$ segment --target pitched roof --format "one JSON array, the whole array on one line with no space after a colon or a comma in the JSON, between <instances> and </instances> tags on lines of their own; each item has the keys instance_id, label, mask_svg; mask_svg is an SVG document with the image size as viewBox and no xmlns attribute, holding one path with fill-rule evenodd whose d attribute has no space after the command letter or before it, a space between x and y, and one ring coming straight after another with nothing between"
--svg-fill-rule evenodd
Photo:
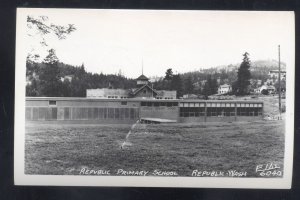
<instances>
[{"instance_id":1,"label":"pitched roof","mask_svg":"<svg viewBox=\"0 0 300 200\"><path fill-rule=\"evenodd\" d=\"M219 86L221 88L230 87L232 86L228 84L224 84Z\"/></svg>"},{"instance_id":2,"label":"pitched roof","mask_svg":"<svg viewBox=\"0 0 300 200\"><path fill-rule=\"evenodd\" d=\"M156 94L158 93L148 85L144 85L138 89L134 91L133 90L133 95L135 95L144 88L147 87L151 90Z\"/></svg>"},{"instance_id":3,"label":"pitched roof","mask_svg":"<svg viewBox=\"0 0 300 200\"><path fill-rule=\"evenodd\" d=\"M135 80L149 80L146 76L142 74L143 75L141 75Z\"/></svg>"}]
</instances>

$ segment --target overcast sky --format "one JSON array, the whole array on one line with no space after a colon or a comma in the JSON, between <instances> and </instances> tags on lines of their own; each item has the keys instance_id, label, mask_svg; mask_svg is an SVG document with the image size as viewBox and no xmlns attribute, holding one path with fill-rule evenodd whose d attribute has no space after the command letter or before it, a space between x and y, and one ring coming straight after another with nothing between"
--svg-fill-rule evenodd
<instances>
[{"instance_id":1,"label":"overcast sky","mask_svg":"<svg viewBox=\"0 0 300 200\"><path fill-rule=\"evenodd\" d=\"M61 25L74 24L77 30L68 36L66 40L56 40L52 38L47 38L50 44L56 51L58 58L65 63L75 65L84 64L87 71L97 73L117 73L121 69L125 76L135 78L141 74L142 62L144 67L144 75L149 76L163 76L167 68L173 68L174 72L184 72L222 65L241 63L242 55L245 51L250 52L250 60L273 59L278 59L277 45L281 44L281 59L289 65L293 65L294 41L294 17L292 12L256 12L184 11L106 10L36 9L29 12L32 16L47 15L50 22Z\"/></svg>"}]
</instances>

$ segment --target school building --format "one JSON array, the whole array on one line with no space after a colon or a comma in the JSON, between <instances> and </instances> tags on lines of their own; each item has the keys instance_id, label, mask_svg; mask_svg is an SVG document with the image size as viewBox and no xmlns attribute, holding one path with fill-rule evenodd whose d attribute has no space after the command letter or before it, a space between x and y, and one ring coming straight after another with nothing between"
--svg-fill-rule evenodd
<instances>
[{"instance_id":1,"label":"school building","mask_svg":"<svg viewBox=\"0 0 300 200\"><path fill-rule=\"evenodd\" d=\"M106 88L99 89L87 90L87 97L26 97L26 121L42 122L57 123L57 122L68 123L133 123L138 120L146 122L176 122L180 123L199 122L237 121L246 120L255 120L262 119L263 115L263 102L257 101L212 100L188 99L176 99L176 91L156 90L149 84L148 78L142 74L137 80L137 88L130 90Z\"/></svg>"},{"instance_id":2,"label":"school building","mask_svg":"<svg viewBox=\"0 0 300 200\"><path fill-rule=\"evenodd\" d=\"M169 99L137 99L133 98L127 99L94 99L82 98L60 97L26 97L26 121L53 121L84 123L132 123L138 120L147 118L173 120L173 122L207 122L230 121L245 121L262 119L263 115L263 102L256 101L211 100L191 100L177 99L173 100Z\"/></svg>"}]
</instances>

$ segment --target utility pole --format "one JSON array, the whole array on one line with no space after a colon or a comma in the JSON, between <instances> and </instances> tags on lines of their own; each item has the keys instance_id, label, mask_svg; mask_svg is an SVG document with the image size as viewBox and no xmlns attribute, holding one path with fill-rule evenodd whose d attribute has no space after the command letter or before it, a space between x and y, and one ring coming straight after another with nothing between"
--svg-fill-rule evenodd
<instances>
[{"instance_id":1,"label":"utility pole","mask_svg":"<svg viewBox=\"0 0 300 200\"><path fill-rule=\"evenodd\" d=\"M143 58L142 60L142 76L143 74Z\"/></svg>"},{"instance_id":2,"label":"utility pole","mask_svg":"<svg viewBox=\"0 0 300 200\"><path fill-rule=\"evenodd\" d=\"M153 97L153 83L151 83L152 85L152 99Z\"/></svg>"},{"instance_id":3,"label":"utility pole","mask_svg":"<svg viewBox=\"0 0 300 200\"><path fill-rule=\"evenodd\" d=\"M278 49L279 63L278 62L279 68L279 74L278 78L279 80L278 79L279 85L279 108L280 120L281 118L281 71L280 56L280 45L278 45Z\"/></svg>"}]
</instances>

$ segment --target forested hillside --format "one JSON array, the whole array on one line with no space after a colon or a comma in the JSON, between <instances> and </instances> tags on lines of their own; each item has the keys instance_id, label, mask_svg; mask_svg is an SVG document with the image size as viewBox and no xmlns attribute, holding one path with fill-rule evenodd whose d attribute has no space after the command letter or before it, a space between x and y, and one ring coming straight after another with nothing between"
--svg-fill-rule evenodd
<instances>
[{"instance_id":1,"label":"forested hillside","mask_svg":"<svg viewBox=\"0 0 300 200\"><path fill-rule=\"evenodd\" d=\"M27 96L47 96L70 97L86 97L86 89L107 88L107 87L114 88L121 88L126 89L135 87L135 80L127 78L121 75L117 75L94 74L86 71L84 65L80 66L73 66L65 64L60 62L54 65L51 65L43 63L37 63L27 62L26 67L27 67L26 76L27 80L26 93Z\"/></svg>"},{"instance_id":2,"label":"forested hillside","mask_svg":"<svg viewBox=\"0 0 300 200\"><path fill-rule=\"evenodd\" d=\"M124 77L120 74L116 75L91 73L86 71L84 65L78 66L74 66L58 62L54 64L27 62L26 67L26 75L27 79L26 94L28 96L53 96L76 97L86 97L86 89L107 88L120 88L127 89L136 87L135 80ZM173 74L171 67L165 74L158 74L158 78L153 82L154 88L158 89L173 90L177 90L179 97L185 94L210 95L216 93L218 86L225 83L233 85L237 79L237 69L239 68L239 64L222 66L205 69L200 69L197 71L188 72L181 74ZM269 70L278 69L278 62L271 60L267 61L255 61L251 63L250 72L251 70L251 79L255 81L260 80L264 83L268 78ZM285 70L285 64L282 63L283 70Z\"/></svg>"},{"instance_id":3,"label":"forested hillside","mask_svg":"<svg viewBox=\"0 0 300 200\"><path fill-rule=\"evenodd\" d=\"M171 89L176 90L180 95L187 94L191 94L204 95L206 96L218 93L217 92L218 86L224 84L231 84L234 89L237 78L237 74L240 64L232 64L225 66L227 65L204 69L200 69L196 71L188 72L180 74L173 74L171 67L166 73L165 77L157 78L153 86L158 89ZM272 60L260 60L249 63L251 64L250 70L251 74L251 88L253 89L258 87L266 82L269 77L268 74L270 70L278 70L278 61ZM281 62L281 69L284 70L286 69L286 64ZM168 77L174 77L172 78L166 78ZM260 85L258 84L260 81Z\"/></svg>"}]
</instances>

